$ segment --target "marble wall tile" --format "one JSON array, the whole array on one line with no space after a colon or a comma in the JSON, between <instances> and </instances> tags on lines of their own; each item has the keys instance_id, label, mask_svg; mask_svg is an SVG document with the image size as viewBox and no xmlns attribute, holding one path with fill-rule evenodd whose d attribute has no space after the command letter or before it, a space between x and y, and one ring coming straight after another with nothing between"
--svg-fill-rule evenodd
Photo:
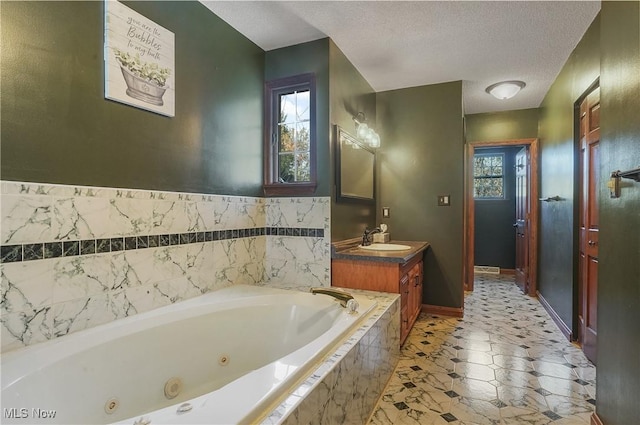
<instances>
[{"instance_id":1,"label":"marble wall tile","mask_svg":"<svg viewBox=\"0 0 640 425\"><path fill-rule=\"evenodd\" d=\"M216 266L213 245L210 243L197 243L186 246L184 250L185 254L185 277L199 288L203 294L212 288L212 281L211 277L215 274Z\"/></svg>"},{"instance_id":2,"label":"marble wall tile","mask_svg":"<svg viewBox=\"0 0 640 425\"><path fill-rule=\"evenodd\" d=\"M123 197L125 198L114 198L109 200L108 220L111 224L113 234L117 236L144 235L150 233L152 228L153 202L150 202L133 198Z\"/></svg>"},{"instance_id":3,"label":"marble wall tile","mask_svg":"<svg viewBox=\"0 0 640 425\"><path fill-rule=\"evenodd\" d=\"M113 311L109 294L107 293L85 298L79 299L51 305L52 322L52 337L59 337L74 332L93 327L112 321L118 318L117 314Z\"/></svg>"},{"instance_id":4,"label":"marble wall tile","mask_svg":"<svg viewBox=\"0 0 640 425\"><path fill-rule=\"evenodd\" d=\"M266 202L266 220L267 226L276 227L295 227L324 228L329 223L330 211L330 197L323 197L321 198L269 198Z\"/></svg>"},{"instance_id":5,"label":"marble wall tile","mask_svg":"<svg viewBox=\"0 0 640 425\"><path fill-rule=\"evenodd\" d=\"M188 222L185 216L185 208L183 202L176 202L175 200L157 199L152 202L152 207L151 226L150 233L155 234L176 233L184 231L188 226Z\"/></svg>"},{"instance_id":6,"label":"marble wall tile","mask_svg":"<svg viewBox=\"0 0 640 425\"><path fill-rule=\"evenodd\" d=\"M198 230L211 230L215 228L215 220L214 203L210 201L204 200L200 200L193 203L192 209L196 209L194 210L197 211L197 216L200 221ZM187 206L187 215L191 215L189 213L191 210Z\"/></svg>"},{"instance_id":7,"label":"marble wall tile","mask_svg":"<svg viewBox=\"0 0 640 425\"><path fill-rule=\"evenodd\" d=\"M52 240L70 240L103 238L112 235L114 230L109 217L110 204L108 199L99 197L75 197L63 198L53 197L52 229L53 235Z\"/></svg>"},{"instance_id":8,"label":"marble wall tile","mask_svg":"<svg viewBox=\"0 0 640 425\"><path fill-rule=\"evenodd\" d=\"M259 223L258 214L259 209L258 204L251 202L247 202L246 199L238 202L234 202L233 206L235 210L236 218L234 225L235 228L251 228L258 227Z\"/></svg>"},{"instance_id":9,"label":"marble wall tile","mask_svg":"<svg viewBox=\"0 0 640 425\"><path fill-rule=\"evenodd\" d=\"M233 203L229 202L225 197L213 201L214 207L214 218L215 230L228 229L236 228L236 216L237 212L235 207Z\"/></svg>"},{"instance_id":10,"label":"marble wall tile","mask_svg":"<svg viewBox=\"0 0 640 425\"><path fill-rule=\"evenodd\" d=\"M0 316L0 320L2 327L1 331L2 347L2 351L8 351L48 340L52 338L52 322L51 307L43 307L38 309L28 310L24 310L20 312L7 314Z\"/></svg>"},{"instance_id":11,"label":"marble wall tile","mask_svg":"<svg viewBox=\"0 0 640 425\"><path fill-rule=\"evenodd\" d=\"M0 212L2 215L2 225L0 229L2 244L10 244L36 242L53 239L52 224L53 207L52 206L52 198L48 196L14 195L3 195L0 207Z\"/></svg>"},{"instance_id":12,"label":"marble wall tile","mask_svg":"<svg viewBox=\"0 0 640 425\"><path fill-rule=\"evenodd\" d=\"M266 260L266 268L265 272L267 284L275 283L279 285L282 284L297 284L297 274L295 266L295 261L290 259L288 260L284 259L270 258Z\"/></svg>"},{"instance_id":13,"label":"marble wall tile","mask_svg":"<svg viewBox=\"0 0 640 425\"><path fill-rule=\"evenodd\" d=\"M214 285L219 288L232 285L237 281L238 275L238 269L236 265L237 254L236 245L238 241L236 240L224 240L222 241L215 241L213 244L214 256L216 259L215 284Z\"/></svg>"},{"instance_id":14,"label":"marble wall tile","mask_svg":"<svg viewBox=\"0 0 640 425\"><path fill-rule=\"evenodd\" d=\"M295 234L296 230L289 235L268 236L267 241L266 280L270 283L282 283L306 287L317 286L330 286L330 198L268 198L265 205L267 226L280 228L299 227L303 229L325 229L324 237L300 237Z\"/></svg>"},{"instance_id":15,"label":"marble wall tile","mask_svg":"<svg viewBox=\"0 0 640 425\"><path fill-rule=\"evenodd\" d=\"M54 294L54 267L55 261L51 260L44 260L36 262L14 263L0 265L0 286L1 290L0 309L0 314L3 315L10 313L29 312L37 311L49 305L53 302Z\"/></svg>"},{"instance_id":16,"label":"marble wall tile","mask_svg":"<svg viewBox=\"0 0 640 425\"><path fill-rule=\"evenodd\" d=\"M330 264L300 261L296 261L296 267L295 274L298 285L302 287L316 287L320 286L325 287L331 286L331 277Z\"/></svg>"},{"instance_id":17,"label":"marble wall tile","mask_svg":"<svg viewBox=\"0 0 640 425\"><path fill-rule=\"evenodd\" d=\"M238 269L238 282L236 282L240 284L255 285L259 285L263 283L265 279L264 267L264 263L260 262L253 262L255 263L246 264Z\"/></svg>"},{"instance_id":18,"label":"marble wall tile","mask_svg":"<svg viewBox=\"0 0 640 425\"><path fill-rule=\"evenodd\" d=\"M157 290L160 295L167 298L172 303L181 301L201 295L206 292L201 289L196 282L191 281L186 276L180 278L162 281L155 284Z\"/></svg>"},{"instance_id":19,"label":"marble wall tile","mask_svg":"<svg viewBox=\"0 0 640 425\"><path fill-rule=\"evenodd\" d=\"M2 246L2 295L1 306L3 340L2 351L60 336L235 284L286 284L291 287L330 286L330 198L278 198L272 199L96 187L57 185L1 181L0 235Z\"/></svg>"},{"instance_id":20,"label":"marble wall tile","mask_svg":"<svg viewBox=\"0 0 640 425\"><path fill-rule=\"evenodd\" d=\"M264 259L263 252L259 245L265 246L263 242L259 242L257 237L238 239L235 244L236 256L237 279L236 283L249 284L255 285L260 284L264 281ZM264 237L259 239L264 239Z\"/></svg>"},{"instance_id":21,"label":"marble wall tile","mask_svg":"<svg viewBox=\"0 0 640 425\"><path fill-rule=\"evenodd\" d=\"M52 303L56 304L73 300L91 297L106 293L112 289L111 266L110 256L102 255L93 255L84 257L65 257L46 261L53 270L53 277L52 282L53 296Z\"/></svg>"}]
</instances>

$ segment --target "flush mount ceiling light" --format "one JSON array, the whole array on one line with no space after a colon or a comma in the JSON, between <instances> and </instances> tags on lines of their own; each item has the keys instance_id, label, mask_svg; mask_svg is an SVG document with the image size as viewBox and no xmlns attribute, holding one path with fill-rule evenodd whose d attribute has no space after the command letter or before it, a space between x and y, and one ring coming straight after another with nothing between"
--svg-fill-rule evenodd
<instances>
[{"instance_id":1,"label":"flush mount ceiling light","mask_svg":"<svg viewBox=\"0 0 640 425\"><path fill-rule=\"evenodd\" d=\"M514 80L512 81L507 81L501 82L488 86L485 91L493 96L498 99L503 100L509 99L515 96L520 90L526 86L525 82Z\"/></svg>"},{"instance_id":2,"label":"flush mount ceiling light","mask_svg":"<svg viewBox=\"0 0 640 425\"><path fill-rule=\"evenodd\" d=\"M364 112L358 112L358 114L352 118L356 124L356 133L357 137L365 141L370 147L375 148L380 147L380 136L370 127L366 124L366 120Z\"/></svg>"}]
</instances>

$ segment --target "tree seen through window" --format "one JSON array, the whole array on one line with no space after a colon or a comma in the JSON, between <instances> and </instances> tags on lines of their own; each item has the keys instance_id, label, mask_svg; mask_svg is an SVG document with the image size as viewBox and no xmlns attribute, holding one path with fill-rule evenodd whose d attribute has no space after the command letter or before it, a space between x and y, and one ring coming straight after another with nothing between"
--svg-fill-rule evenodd
<instances>
[{"instance_id":1,"label":"tree seen through window","mask_svg":"<svg viewBox=\"0 0 640 425\"><path fill-rule=\"evenodd\" d=\"M280 95L279 104L278 139L278 163L279 181L284 183L303 182L310 182L310 90L304 90Z\"/></svg>"}]
</instances>

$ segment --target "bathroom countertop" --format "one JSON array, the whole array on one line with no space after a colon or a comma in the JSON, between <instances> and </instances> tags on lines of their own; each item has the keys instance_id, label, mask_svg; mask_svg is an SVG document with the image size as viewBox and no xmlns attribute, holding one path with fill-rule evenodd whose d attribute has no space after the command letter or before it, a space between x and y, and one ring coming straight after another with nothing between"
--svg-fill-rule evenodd
<instances>
[{"instance_id":1,"label":"bathroom countertop","mask_svg":"<svg viewBox=\"0 0 640 425\"><path fill-rule=\"evenodd\" d=\"M393 263L404 263L408 261L416 255L426 250L431 245L427 242L421 241L402 241L392 240L388 243L395 244L409 245L412 249L400 251L374 251L362 249L357 246L362 242L360 238L351 239L332 243L331 248L331 259L342 259L360 261L369 261Z\"/></svg>"}]
</instances>

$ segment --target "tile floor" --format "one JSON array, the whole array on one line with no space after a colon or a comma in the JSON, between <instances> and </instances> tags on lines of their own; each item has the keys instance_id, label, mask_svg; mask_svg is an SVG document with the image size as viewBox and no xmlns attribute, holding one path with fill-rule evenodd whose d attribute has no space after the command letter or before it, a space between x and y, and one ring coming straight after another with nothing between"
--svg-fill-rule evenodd
<instances>
[{"instance_id":1,"label":"tile floor","mask_svg":"<svg viewBox=\"0 0 640 425\"><path fill-rule=\"evenodd\" d=\"M596 369L585 357L579 348L567 341L538 301L523 295L515 284L513 276L476 274L475 291L466 295L464 319L422 315L417 321L401 351L401 358L370 419L370 424L466 424L518 424L553 425L588 424L595 405L595 389Z\"/></svg>"}]
</instances>

